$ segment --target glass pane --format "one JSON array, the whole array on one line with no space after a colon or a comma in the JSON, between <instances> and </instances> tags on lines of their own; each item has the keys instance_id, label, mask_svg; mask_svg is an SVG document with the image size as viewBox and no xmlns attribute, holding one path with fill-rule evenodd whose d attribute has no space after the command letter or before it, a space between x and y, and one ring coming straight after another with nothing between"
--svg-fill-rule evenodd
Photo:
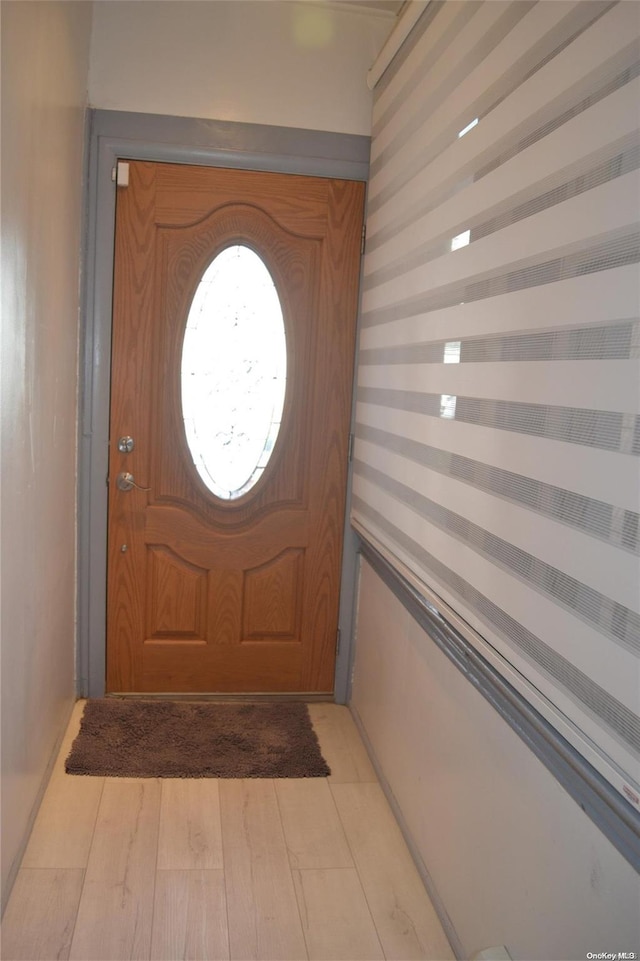
<instances>
[{"instance_id":1,"label":"glass pane","mask_svg":"<svg viewBox=\"0 0 640 961\"><path fill-rule=\"evenodd\" d=\"M183 416L187 440L196 469L209 490L220 498L234 499L247 492L258 482L272 454L280 428L286 387L286 343L282 307L272 278L262 259L247 246L238 245L224 249L208 267L196 291L188 316L183 347L181 376Z\"/></svg>"}]
</instances>

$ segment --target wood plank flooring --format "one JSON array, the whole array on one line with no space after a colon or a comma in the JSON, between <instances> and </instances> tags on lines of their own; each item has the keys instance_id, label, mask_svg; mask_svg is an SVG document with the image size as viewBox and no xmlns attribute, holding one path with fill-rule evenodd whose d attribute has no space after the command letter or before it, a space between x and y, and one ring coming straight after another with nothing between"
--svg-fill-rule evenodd
<instances>
[{"instance_id":1,"label":"wood plank flooring","mask_svg":"<svg viewBox=\"0 0 640 961\"><path fill-rule=\"evenodd\" d=\"M347 707L312 703L309 710L332 776L319 779L129 779L73 777L64 773L64 762L77 729L84 704L78 702L40 810L3 922L1 956L5 961L119 961L123 959L274 961L373 961L377 959L450 959L454 957L381 789Z\"/></svg>"}]
</instances>

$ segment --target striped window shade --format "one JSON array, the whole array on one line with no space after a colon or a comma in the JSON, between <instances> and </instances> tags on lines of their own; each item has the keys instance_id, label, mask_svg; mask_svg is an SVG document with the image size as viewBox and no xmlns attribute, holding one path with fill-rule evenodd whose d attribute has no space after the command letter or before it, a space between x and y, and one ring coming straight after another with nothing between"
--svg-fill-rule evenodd
<instances>
[{"instance_id":1,"label":"striped window shade","mask_svg":"<svg viewBox=\"0 0 640 961\"><path fill-rule=\"evenodd\" d=\"M358 533L381 552L633 805L640 806L640 524L640 389L639 218L640 4L633 2L431 1L376 86L358 372L352 522Z\"/></svg>"}]
</instances>

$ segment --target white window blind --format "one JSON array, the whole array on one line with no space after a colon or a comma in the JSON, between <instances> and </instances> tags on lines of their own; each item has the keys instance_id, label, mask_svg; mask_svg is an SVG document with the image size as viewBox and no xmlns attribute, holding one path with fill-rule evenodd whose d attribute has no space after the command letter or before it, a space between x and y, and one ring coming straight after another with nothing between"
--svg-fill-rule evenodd
<instances>
[{"instance_id":1,"label":"white window blind","mask_svg":"<svg viewBox=\"0 0 640 961\"><path fill-rule=\"evenodd\" d=\"M376 87L358 375L352 521L356 529L445 611L508 678L636 807L640 807L640 472L640 326L639 125L640 5L634 2L432 1Z\"/></svg>"}]
</instances>

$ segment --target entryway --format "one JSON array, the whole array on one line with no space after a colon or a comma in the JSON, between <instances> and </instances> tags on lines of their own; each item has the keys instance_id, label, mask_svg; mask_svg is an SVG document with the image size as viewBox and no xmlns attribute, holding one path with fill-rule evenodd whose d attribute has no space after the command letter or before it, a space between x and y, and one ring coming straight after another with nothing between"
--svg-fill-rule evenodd
<instances>
[{"instance_id":1,"label":"entryway","mask_svg":"<svg viewBox=\"0 0 640 961\"><path fill-rule=\"evenodd\" d=\"M322 751L333 772L329 778L277 779L130 779L68 776L63 763L78 728L83 706L79 701L54 770L3 920L3 956L8 958L139 959L216 958L292 961L338 959L450 959L453 953L383 793L348 708L332 704L311 704L310 711Z\"/></svg>"}]
</instances>

